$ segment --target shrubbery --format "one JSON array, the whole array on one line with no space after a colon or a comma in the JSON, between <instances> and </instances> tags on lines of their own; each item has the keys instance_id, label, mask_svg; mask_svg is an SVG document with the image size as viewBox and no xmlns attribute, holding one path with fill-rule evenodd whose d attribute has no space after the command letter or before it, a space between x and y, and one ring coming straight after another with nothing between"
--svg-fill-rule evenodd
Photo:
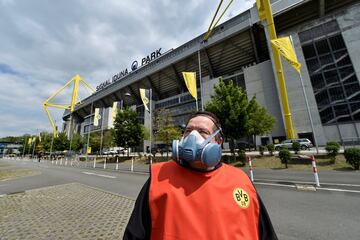
<instances>
[{"instance_id":1,"label":"shrubbery","mask_svg":"<svg viewBox=\"0 0 360 240\"><path fill-rule=\"evenodd\" d=\"M339 143L332 141L329 142L328 141L325 148L328 153L328 156L332 158L333 161L335 161L336 156L338 153L340 149L340 147Z\"/></svg>"},{"instance_id":2,"label":"shrubbery","mask_svg":"<svg viewBox=\"0 0 360 240\"><path fill-rule=\"evenodd\" d=\"M292 148L294 151L296 155L300 150L300 146L301 147L299 142L293 142L292 144Z\"/></svg>"},{"instance_id":3,"label":"shrubbery","mask_svg":"<svg viewBox=\"0 0 360 240\"><path fill-rule=\"evenodd\" d=\"M267 150L268 150L271 156L273 156L273 153L275 149L274 144L268 144L267 146Z\"/></svg>"},{"instance_id":4,"label":"shrubbery","mask_svg":"<svg viewBox=\"0 0 360 240\"><path fill-rule=\"evenodd\" d=\"M290 160L291 158L291 154L289 150L285 147L281 147L279 153L279 157L280 159L282 164L285 164L285 167L288 168L287 164Z\"/></svg>"},{"instance_id":5,"label":"shrubbery","mask_svg":"<svg viewBox=\"0 0 360 240\"><path fill-rule=\"evenodd\" d=\"M350 164L355 170L359 170L360 164L360 149L358 148L349 148L344 151L344 155L346 159L346 162Z\"/></svg>"},{"instance_id":6,"label":"shrubbery","mask_svg":"<svg viewBox=\"0 0 360 240\"><path fill-rule=\"evenodd\" d=\"M266 147L261 145L259 147L259 152L262 157L264 154L265 149L266 151Z\"/></svg>"},{"instance_id":7,"label":"shrubbery","mask_svg":"<svg viewBox=\"0 0 360 240\"><path fill-rule=\"evenodd\" d=\"M245 166L246 160L246 155L244 150L239 150L238 153L238 157L239 161L243 163Z\"/></svg>"}]
</instances>

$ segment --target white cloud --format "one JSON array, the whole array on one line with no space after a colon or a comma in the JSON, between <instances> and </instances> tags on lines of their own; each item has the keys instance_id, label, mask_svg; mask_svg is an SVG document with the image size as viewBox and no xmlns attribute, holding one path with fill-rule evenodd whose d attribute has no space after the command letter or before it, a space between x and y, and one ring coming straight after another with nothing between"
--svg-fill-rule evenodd
<instances>
[{"instance_id":1,"label":"white cloud","mask_svg":"<svg viewBox=\"0 0 360 240\"><path fill-rule=\"evenodd\" d=\"M51 131L51 128L42 106L43 101L57 90L77 73L94 86L102 82L121 70L127 67L132 60L138 59L160 47L165 51L171 48L175 48L205 31L217 7L218 1L199 0L195 1L154 0L150 1L106 0L102 1L74 0L55 1L39 0L26 1L14 0L0 0L0 27L1 31L0 46L0 137L8 135L18 135L26 133L35 133L38 129ZM222 22L251 7L255 0L236 0L224 16ZM51 111L58 123L61 121L62 111ZM2 71L1 66L8 66L13 72ZM65 101L63 96L59 96L60 101Z\"/></svg>"}]
</instances>

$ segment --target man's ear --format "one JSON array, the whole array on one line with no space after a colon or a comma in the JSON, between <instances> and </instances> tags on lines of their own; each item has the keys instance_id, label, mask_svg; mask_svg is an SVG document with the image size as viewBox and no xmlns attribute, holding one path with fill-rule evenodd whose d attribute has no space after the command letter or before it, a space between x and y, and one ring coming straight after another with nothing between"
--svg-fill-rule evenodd
<instances>
[{"instance_id":1,"label":"man's ear","mask_svg":"<svg viewBox=\"0 0 360 240\"><path fill-rule=\"evenodd\" d=\"M219 133L215 138L216 142L221 145L223 143L223 139Z\"/></svg>"}]
</instances>

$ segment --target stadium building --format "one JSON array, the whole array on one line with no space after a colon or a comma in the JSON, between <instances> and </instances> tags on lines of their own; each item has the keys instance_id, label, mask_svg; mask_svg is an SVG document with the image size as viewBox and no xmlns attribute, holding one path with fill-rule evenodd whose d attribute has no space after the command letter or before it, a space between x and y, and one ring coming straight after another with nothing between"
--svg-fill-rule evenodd
<instances>
[{"instance_id":1,"label":"stadium building","mask_svg":"<svg viewBox=\"0 0 360 240\"><path fill-rule=\"evenodd\" d=\"M77 105L73 113L66 111L63 116L65 130L69 131L69 126L75 126L75 130L80 134L112 128L111 113L114 102L119 102L121 106L131 106L137 111L145 126L149 128L150 116L144 109L138 88L152 89L152 109L166 108L170 110L176 124L183 125L188 117L196 108L196 102L189 94L181 74L184 70L197 72L198 104L206 103L213 92L213 87L221 78L225 81L231 80L246 90L249 99L255 95L258 102L268 110L276 119L276 127L270 135L258 137L257 143L265 144L271 142L277 142L286 138L283 114L280 100L278 83L269 43L269 36L265 23L260 21L255 4L253 7L216 27L207 42L202 41L205 33L178 47L170 50L156 49L143 59L132 62L129 68L121 69L108 80L96 86L97 91ZM278 37L291 36L299 62L302 64L301 72L304 84L303 88L298 74L287 61L282 61L294 127L299 138L308 138L314 141L303 89L308 100L314 127L314 135L318 145L325 145L327 141L350 142L359 141L360 135L360 2L352 0L271 0ZM93 126L94 108L100 108L101 119L97 127Z\"/></svg>"}]
</instances>

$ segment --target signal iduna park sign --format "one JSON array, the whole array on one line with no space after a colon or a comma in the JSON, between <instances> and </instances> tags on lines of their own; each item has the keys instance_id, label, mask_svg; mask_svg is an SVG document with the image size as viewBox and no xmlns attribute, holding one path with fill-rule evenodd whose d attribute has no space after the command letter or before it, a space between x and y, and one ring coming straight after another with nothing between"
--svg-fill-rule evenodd
<instances>
[{"instance_id":1,"label":"signal iduna park sign","mask_svg":"<svg viewBox=\"0 0 360 240\"><path fill-rule=\"evenodd\" d=\"M124 77L130 73L126 67L125 69L116 74L110 79L109 79L104 82L103 82L96 87L96 91L99 91L116 82L120 80ZM154 51L150 54L143 58L142 57L140 68L148 64L149 63L162 55L161 50L161 48L158 49ZM131 67L131 71L135 71L139 68L139 64L137 60L136 60L132 62Z\"/></svg>"}]
</instances>

